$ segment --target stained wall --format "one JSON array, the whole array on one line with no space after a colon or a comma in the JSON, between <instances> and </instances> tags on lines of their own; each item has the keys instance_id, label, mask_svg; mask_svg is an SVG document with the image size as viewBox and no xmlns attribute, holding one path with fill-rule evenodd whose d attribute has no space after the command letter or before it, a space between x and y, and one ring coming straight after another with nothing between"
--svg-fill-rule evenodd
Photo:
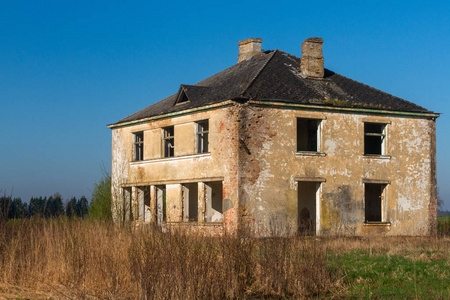
<instances>
[{"instance_id":1,"label":"stained wall","mask_svg":"<svg viewBox=\"0 0 450 300\"><path fill-rule=\"evenodd\" d=\"M112 129L112 181L113 209L116 221L122 220L126 213L126 208L123 203L124 196L123 191L125 187L166 185L167 222L177 223L183 221L182 183L222 181L224 210L223 222L227 230L234 230L237 225L237 217L236 210L238 205L237 166L237 108L233 106L212 109L175 117L156 120L130 126L126 126ZM209 153L196 154L196 122L209 119ZM164 158L163 143L163 128L174 125L175 146L174 157ZM133 161L133 136L134 132L144 132L144 159L140 161ZM199 190L199 197L203 197L204 190ZM199 210L205 210L204 205L199 205ZM218 224L211 224L215 228Z\"/></svg>"},{"instance_id":2,"label":"stained wall","mask_svg":"<svg viewBox=\"0 0 450 300\"><path fill-rule=\"evenodd\" d=\"M292 234L296 232L298 219L298 181L320 182L316 207L316 233L320 235L357 235L374 234L397 235L423 235L433 233L436 215L435 120L424 117L405 117L387 114L377 115L360 112L345 112L287 107L237 103L233 105L112 129L112 175L113 209L116 220L127 214L127 208L121 200L126 187L153 185L166 185L167 199L167 222L183 224L182 195L181 184L191 182L223 182L223 226L227 232L234 232L238 229L249 230L261 235L272 234ZM312 118L321 120L319 149L317 153L297 152L297 118ZM382 203L383 224L365 224L364 185L368 183L386 183ZM371 157L364 155L364 122L386 123L386 155ZM195 122L209 119L209 154L196 154ZM163 158L162 127L175 126L175 157ZM133 162L133 132L144 131L144 161ZM205 192L199 184L199 199L203 197ZM203 219L200 211L205 209L199 202L199 220ZM219 225L213 224L211 228L201 229L216 231Z\"/></svg>"},{"instance_id":3,"label":"stained wall","mask_svg":"<svg viewBox=\"0 0 450 300\"><path fill-rule=\"evenodd\" d=\"M242 156L240 174L242 184L241 189L241 200L244 207L243 215L247 223L260 232L286 231L291 233L296 230L297 222L298 181L311 181L320 182L319 197L317 204L319 210L317 228L317 234L336 234L353 235L376 234L399 235L425 235L434 231L432 221L435 217L435 147L435 121L431 119L391 116L379 116L360 113L347 113L247 106L245 114L245 119L240 128L240 137L245 143L245 148L241 145ZM307 118L321 119L320 153L301 153L296 151L296 118ZM364 199L364 183L386 183L383 199L383 224L365 224ZM386 155L371 157L364 155L364 122L378 122L386 124Z\"/></svg>"}]
</instances>

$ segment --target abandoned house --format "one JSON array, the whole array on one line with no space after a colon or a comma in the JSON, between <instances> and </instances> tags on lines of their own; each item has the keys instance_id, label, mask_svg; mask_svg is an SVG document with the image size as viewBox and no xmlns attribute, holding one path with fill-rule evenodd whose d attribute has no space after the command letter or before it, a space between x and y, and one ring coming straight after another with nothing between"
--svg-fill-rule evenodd
<instances>
[{"instance_id":1,"label":"abandoned house","mask_svg":"<svg viewBox=\"0 0 450 300\"><path fill-rule=\"evenodd\" d=\"M238 63L194 85L181 84L178 92L109 126L112 131L112 179L113 211L115 220L140 224L148 222L167 228L175 227L214 234L232 234L246 229L259 236L272 234L345 235L426 235L435 232L437 201L435 120L440 115L422 107L325 69L321 38L307 38L301 45L301 58L279 50L265 51L261 49L262 39L250 38L239 43Z\"/></svg>"}]
</instances>

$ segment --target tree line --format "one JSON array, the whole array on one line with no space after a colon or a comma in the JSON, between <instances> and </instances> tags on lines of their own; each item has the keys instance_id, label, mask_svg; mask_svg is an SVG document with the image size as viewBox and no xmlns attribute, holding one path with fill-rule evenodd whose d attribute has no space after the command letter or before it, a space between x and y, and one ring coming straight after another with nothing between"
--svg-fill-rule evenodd
<instances>
[{"instance_id":1,"label":"tree line","mask_svg":"<svg viewBox=\"0 0 450 300\"><path fill-rule=\"evenodd\" d=\"M29 202L22 202L21 198L14 198L5 195L0 197L0 218L7 219L20 219L33 217L56 218L65 215L69 217L73 217L77 216L82 218L87 216L89 212L89 203L85 196L78 199L75 197L71 198L64 206L61 194L57 193L49 197L32 197Z\"/></svg>"},{"instance_id":2,"label":"tree line","mask_svg":"<svg viewBox=\"0 0 450 300\"><path fill-rule=\"evenodd\" d=\"M112 220L111 207L111 178L109 174L105 172L103 178L98 182L94 184L92 198L90 204L85 195L78 199L75 197L71 198L65 205L61 196L58 192L49 197L32 197L28 203L21 200L21 198L14 198L5 194L0 197L0 220L11 219L21 219L34 217L51 218L56 218L62 216L83 218L88 217L104 220Z\"/></svg>"}]
</instances>

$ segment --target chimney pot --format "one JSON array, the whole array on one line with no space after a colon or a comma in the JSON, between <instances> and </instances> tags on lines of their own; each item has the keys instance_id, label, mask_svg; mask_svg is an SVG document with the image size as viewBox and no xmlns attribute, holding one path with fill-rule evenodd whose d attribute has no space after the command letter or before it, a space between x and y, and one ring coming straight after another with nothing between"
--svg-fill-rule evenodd
<instances>
[{"instance_id":1,"label":"chimney pot","mask_svg":"<svg viewBox=\"0 0 450 300\"><path fill-rule=\"evenodd\" d=\"M262 52L261 47L262 39L260 38L248 38L250 39L243 40L239 42L238 43L239 48L238 63L239 63L248 59Z\"/></svg>"},{"instance_id":2,"label":"chimney pot","mask_svg":"<svg viewBox=\"0 0 450 300\"><path fill-rule=\"evenodd\" d=\"M302 44L301 71L304 77L317 78L324 78L324 69L323 46L323 39L316 37L312 37L306 39Z\"/></svg>"}]
</instances>

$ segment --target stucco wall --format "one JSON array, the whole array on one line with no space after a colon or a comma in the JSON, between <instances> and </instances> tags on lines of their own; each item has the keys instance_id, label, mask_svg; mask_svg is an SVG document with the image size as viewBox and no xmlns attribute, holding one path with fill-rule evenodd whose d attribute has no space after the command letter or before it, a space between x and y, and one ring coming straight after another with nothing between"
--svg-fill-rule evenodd
<instances>
[{"instance_id":1,"label":"stucco wall","mask_svg":"<svg viewBox=\"0 0 450 300\"><path fill-rule=\"evenodd\" d=\"M246 209L245 213L249 222L260 231L270 231L282 228L295 231L297 222L297 180L326 180L320 184L319 196L320 220L318 226L318 234L336 234L357 235L377 233L390 234L422 235L430 233L429 206L433 198L432 166L433 154L431 142L435 134L435 121L426 119L331 112L307 111L274 108L248 107L245 113L247 121L241 126L240 134L250 152L243 161L241 176L241 200ZM376 226L364 225L365 218L364 205L364 180L388 182L385 191L385 205L383 209L383 221L390 222L389 226ZM321 154L296 153L296 121L297 117L321 119ZM386 157L373 157L364 156L364 122L381 122L387 124Z\"/></svg>"},{"instance_id":2,"label":"stucco wall","mask_svg":"<svg viewBox=\"0 0 450 300\"><path fill-rule=\"evenodd\" d=\"M435 121L429 118L402 117L387 114L379 115L322 110L310 110L234 103L233 105L157 120L136 125L112 129L112 173L113 209L116 220L127 213L121 201L123 187L157 185L166 185L167 222L181 222L183 218L181 183L221 181L223 185L223 226L226 232L235 232L237 228L254 230L263 235L269 233L290 234L296 231L298 219L298 181L307 181L320 183L315 213L317 234L335 234L354 235L375 234L398 235L422 235L432 233L436 210L435 145ZM297 152L297 118L311 118L321 120L319 149L317 153ZM382 208L383 224L365 224L364 185L368 183L379 183L386 184L383 194ZM386 152L384 156L370 157L364 155L364 122L386 123ZM209 119L209 154L196 154L196 121ZM174 126L175 142L175 157L163 158L162 127ZM133 162L133 132L144 131L144 161ZM201 212L206 207L199 202L199 224L205 220ZM203 184L199 184L199 198L204 197ZM221 228L213 224L214 230Z\"/></svg>"},{"instance_id":3,"label":"stucco wall","mask_svg":"<svg viewBox=\"0 0 450 300\"><path fill-rule=\"evenodd\" d=\"M223 181L224 217L224 222L227 230L235 231L237 214L235 213L238 206L237 165L237 106L229 106L177 117L158 120L141 124L112 129L112 176L113 210L115 210L116 219L120 219L122 206L121 199L121 187L132 186L166 185L167 207L167 222L182 222L181 183L198 182ZM196 122L209 119L209 153L203 154L196 154ZM175 157L163 158L162 128L174 125L175 145ZM133 133L144 131L144 161L133 161Z\"/></svg>"}]
</instances>

